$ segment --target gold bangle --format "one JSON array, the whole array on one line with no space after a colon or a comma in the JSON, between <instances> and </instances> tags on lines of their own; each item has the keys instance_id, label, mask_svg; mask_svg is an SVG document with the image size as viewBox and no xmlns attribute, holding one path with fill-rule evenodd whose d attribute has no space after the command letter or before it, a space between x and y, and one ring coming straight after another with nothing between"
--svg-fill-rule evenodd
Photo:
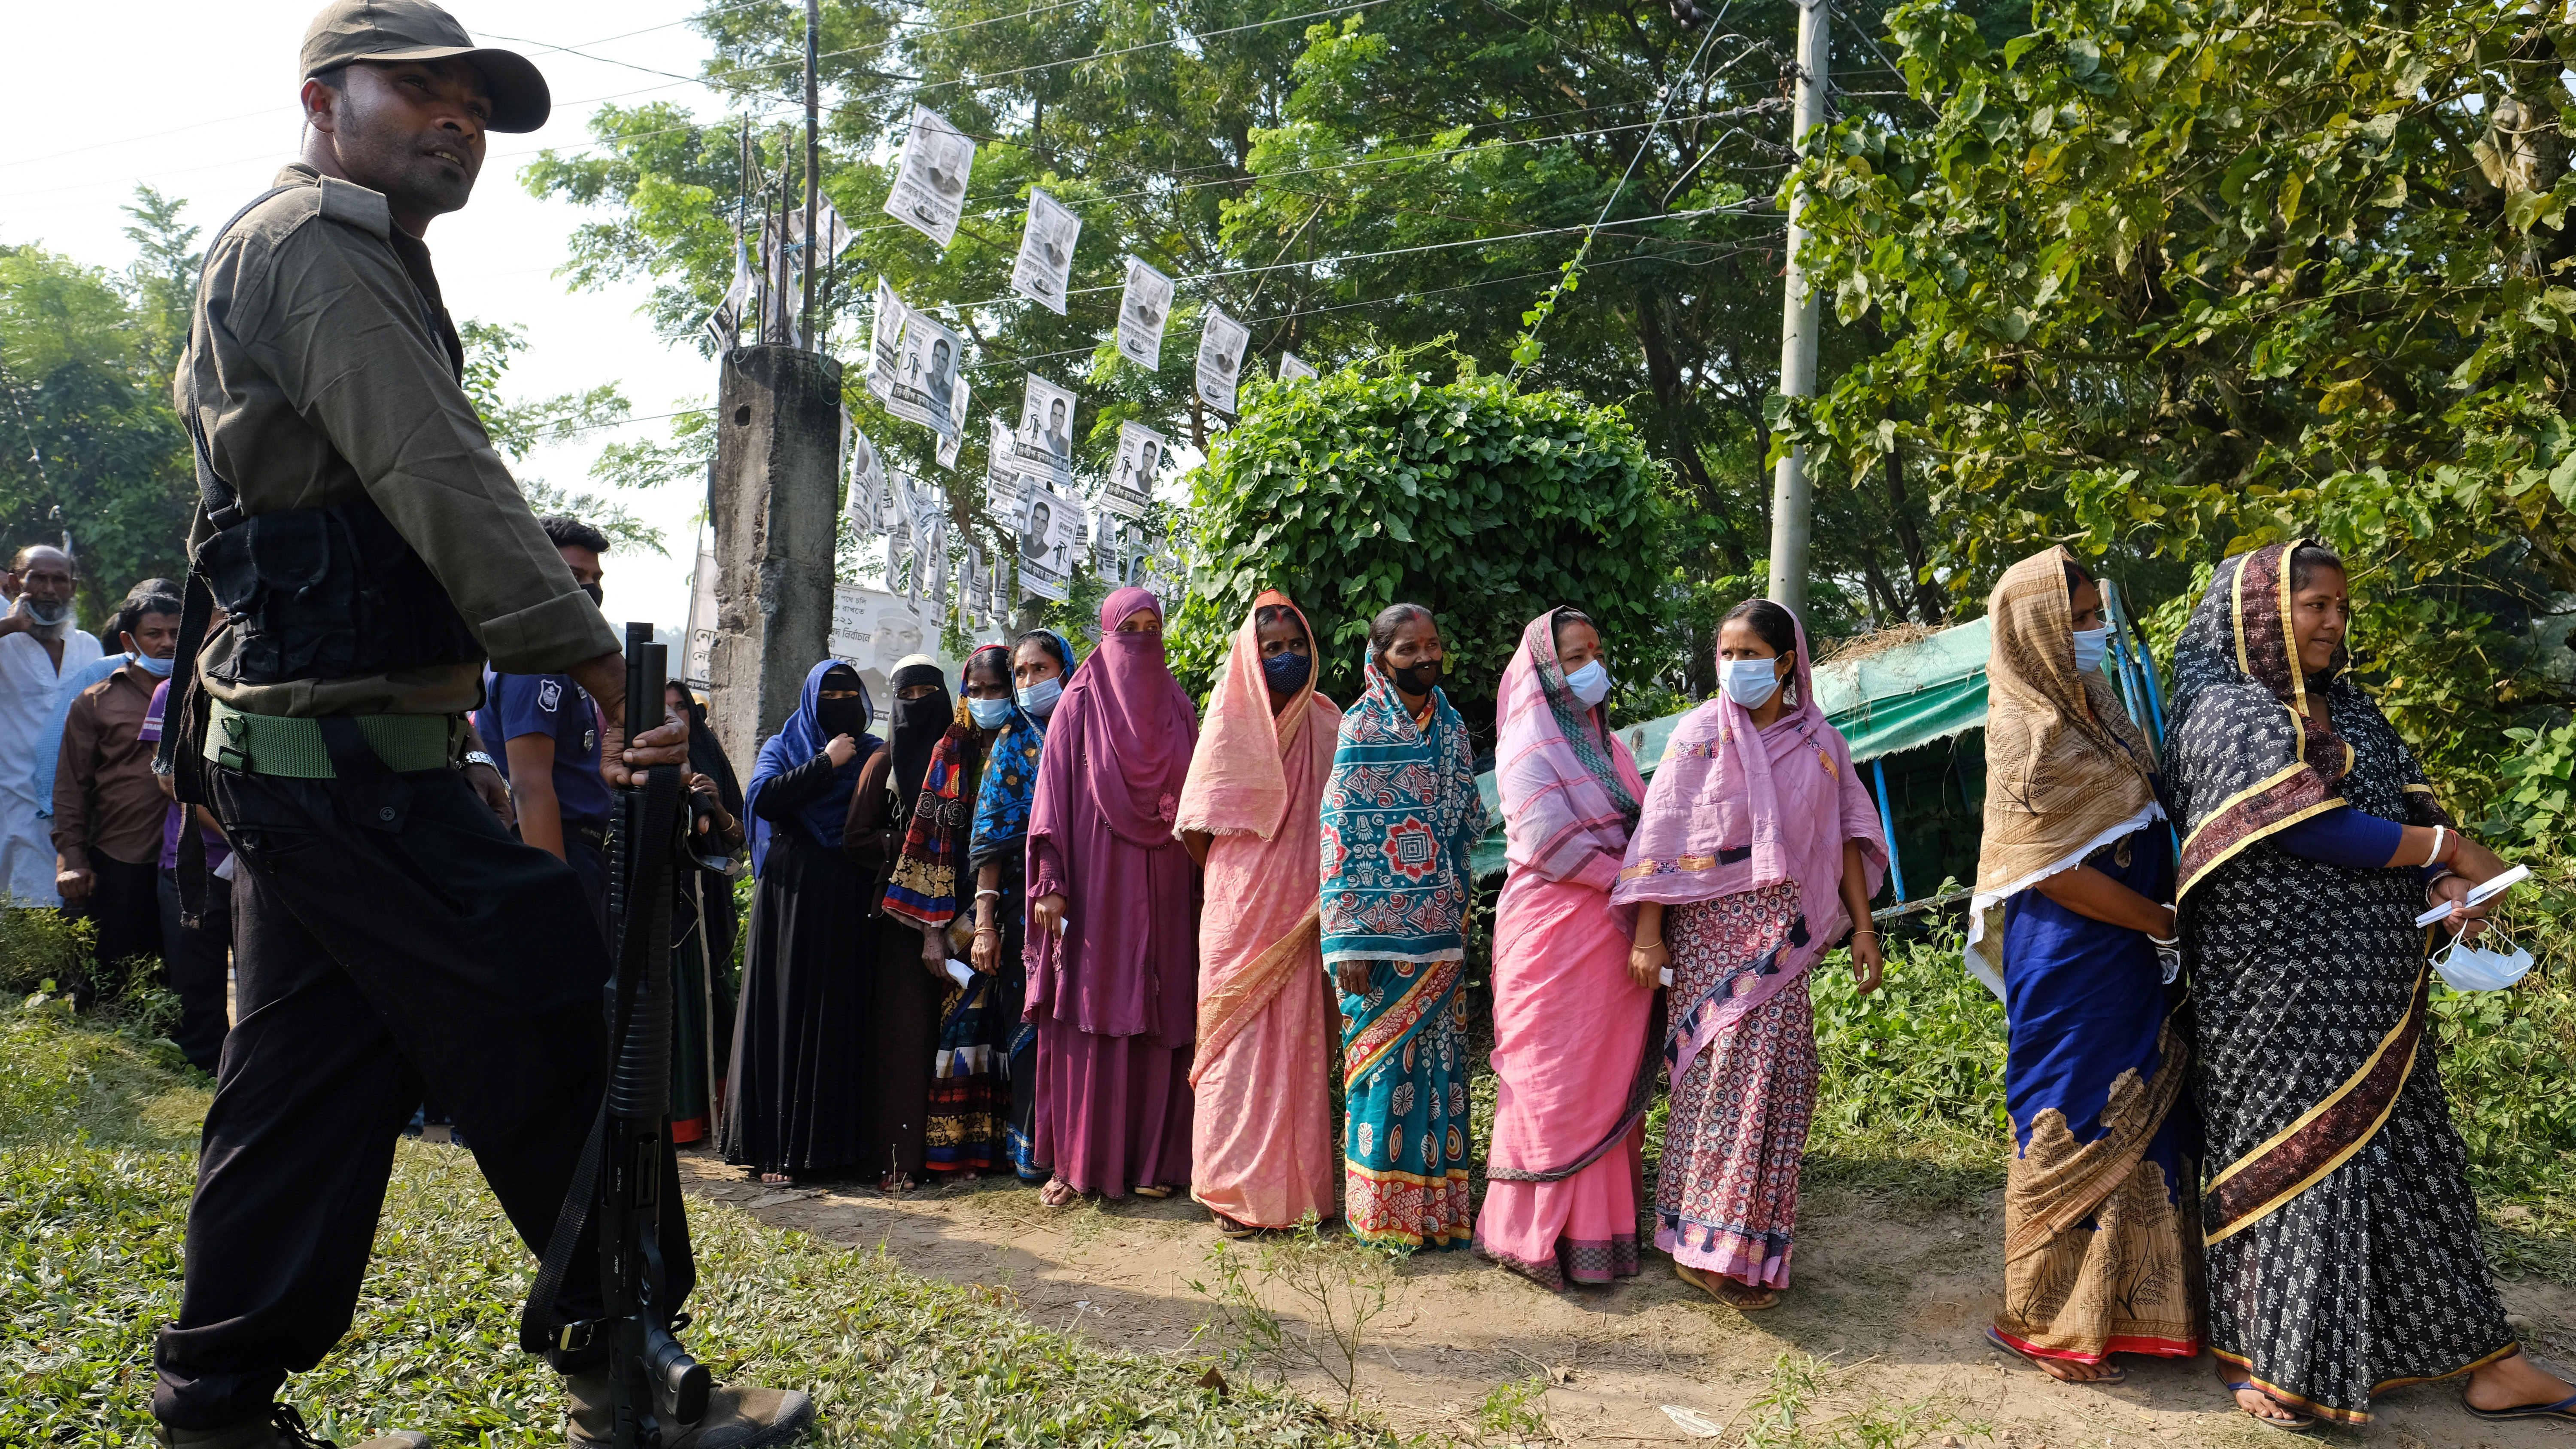
<instances>
[{"instance_id":1,"label":"gold bangle","mask_svg":"<svg viewBox=\"0 0 2576 1449\"><path fill-rule=\"evenodd\" d=\"M1643 951L1665 948L1665 943L1660 940L1649 943L1638 943L1632 946L1632 951Z\"/></svg>"}]
</instances>

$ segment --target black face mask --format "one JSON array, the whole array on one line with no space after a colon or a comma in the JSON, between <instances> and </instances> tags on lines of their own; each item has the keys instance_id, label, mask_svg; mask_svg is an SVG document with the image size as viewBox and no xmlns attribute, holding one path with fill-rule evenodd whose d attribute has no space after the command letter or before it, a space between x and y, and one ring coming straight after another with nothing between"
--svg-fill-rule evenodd
<instances>
[{"instance_id":1,"label":"black face mask","mask_svg":"<svg viewBox=\"0 0 2576 1449\"><path fill-rule=\"evenodd\" d=\"M915 699L896 701L894 726L899 733L927 733L935 740L953 719L954 709L943 692Z\"/></svg>"},{"instance_id":2,"label":"black face mask","mask_svg":"<svg viewBox=\"0 0 2576 1449\"><path fill-rule=\"evenodd\" d=\"M826 741L840 735L856 736L864 730L865 716L860 698L850 697L841 699L824 699L819 702L817 713L818 728Z\"/></svg>"},{"instance_id":3,"label":"black face mask","mask_svg":"<svg viewBox=\"0 0 2576 1449\"><path fill-rule=\"evenodd\" d=\"M1400 690L1411 696L1427 696L1442 677L1442 660L1422 660L1412 665L1387 671Z\"/></svg>"},{"instance_id":4,"label":"black face mask","mask_svg":"<svg viewBox=\"0 0 2576 1449\"><path fill-rule=\"evenodd\" d=\"M589 596L595 605L604 605L604 588L600 583L594 582L580 586L582 592Z\"/></svg>"}]
</instances>

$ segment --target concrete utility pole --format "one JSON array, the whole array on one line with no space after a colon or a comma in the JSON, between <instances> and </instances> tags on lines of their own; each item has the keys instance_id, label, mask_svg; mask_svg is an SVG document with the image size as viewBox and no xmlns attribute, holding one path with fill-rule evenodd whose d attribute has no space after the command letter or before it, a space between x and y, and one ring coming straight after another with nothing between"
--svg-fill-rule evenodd
<instances>
[{"instance_id":1,"label":"concrete utility pole","mask_svg":"<svg viewBox=\"0 0 2576 1449\"><path fill-rule=\"evenodd\" d=\"M801 335L808 347L816 346L816 287L822 249L817 238L819 161L818 120L818 56L819 0L805 0L804 104L805 108L804 243L802 262Z\"/></svg>"},{"instance_id":2,"label":"concrete utility pole","mask_svg":"<svg viewBox=\"0 0 2576 1449\"><path fill-rule=\"evenodd\" d=\"M1803 616L1807 593L1812 494L1802 446L1785 455L1776 467L1768 597ZM1788 203L1780 393L1794 399L1814 396L1821 298L1812 290L1797 258L1808 234L1803 224L1804 188L1793 188ZM1793 135L1802 155L1808 133L1825 123L1829 50L1829 0L1801 0L1796 66Z\"/></svg>"},{"instance_id":3,"label":"concrete utility pole","mask_svg":"<svg viewBox=\"0 0 2576 1449\"><path fill-rule=\"evenodd\" d=\"M716 559L717 630L710 663L711 723L730 758L751 759L798 704L805 675L827 652L833 597L840 437L841 365L816 352L776 345L737 349L723 358L718 409L718 443L709 501Z\"/></svg>"}]
</instances>

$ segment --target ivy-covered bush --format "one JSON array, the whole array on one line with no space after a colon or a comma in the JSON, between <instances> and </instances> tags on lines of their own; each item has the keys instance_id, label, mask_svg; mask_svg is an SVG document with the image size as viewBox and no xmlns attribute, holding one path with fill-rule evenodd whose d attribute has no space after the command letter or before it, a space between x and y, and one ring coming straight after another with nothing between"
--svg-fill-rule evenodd
<instances>
[{"instance_id":1,"label":"ivy-covered bush","mask_svg":"<svg viewBox=\"0 0 2576 1449\"><path fill-rule=\"evenodd\" d=\"M1580 606L1601 626L1614 678L1644 679L1665 574L1651 460L1623 415L1560 392L1518 392L1504 378L1467 373L1446 385L1403 371L1346 369L1309 380L1253 387L1237 426L1216 442L1192 486L1199 550L1189 595L1170 634L1172 666L1195 696L1208 688L1231 634L1261 589L1279 587L1302 606L1317 632L1319 688L1345 706L1357 695L1368 620L1393 601L1419 602L1437 614L1448 653L1448 692L1488 749L1499 679L1529 618L1556 606Z\"/></svg>"}]
</instances>

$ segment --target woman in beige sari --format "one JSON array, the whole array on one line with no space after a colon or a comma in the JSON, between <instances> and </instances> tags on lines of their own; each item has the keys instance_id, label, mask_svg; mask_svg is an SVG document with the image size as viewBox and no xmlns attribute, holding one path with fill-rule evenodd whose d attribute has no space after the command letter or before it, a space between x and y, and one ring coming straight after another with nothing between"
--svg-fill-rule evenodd
<instances>
[{"instance_id":1,"label":"woman in beige sari","mask_svg":"<svg viewBox=\"0 0 2576 1449\"><path fill-rule=\"evenodd\" d=\"M1231 1237L1333 1216L1337 1147L1329 1130L1329 1040L1332 1018L1325 999L1317 915L1321 793L1332 766L1341 711L1313 689L1313 639L1302 613L1281 593L1265 591L1236 635L1206 712L1174 825L1204 869L1207 909L1201 920L1198 1043L1189 1081L1194 1091L1192 1192Z\"/></svg>"}]
</instances>

